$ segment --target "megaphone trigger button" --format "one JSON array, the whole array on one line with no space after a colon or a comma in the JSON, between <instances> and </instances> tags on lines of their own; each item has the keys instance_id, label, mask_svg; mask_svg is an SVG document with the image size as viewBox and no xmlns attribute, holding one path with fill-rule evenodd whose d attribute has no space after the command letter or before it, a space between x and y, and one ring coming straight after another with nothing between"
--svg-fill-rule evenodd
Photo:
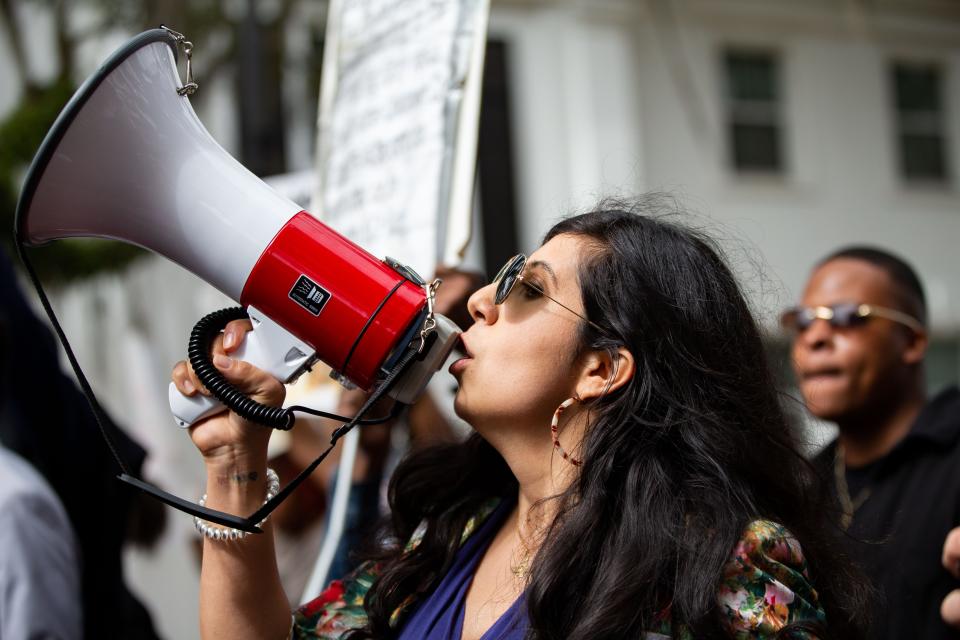
<instances>
[{"instance_id":1,"label":"megaphone trigger button","mask_svg":"<svg viewBox=\"0 0 960 640\"><path fill-rule=\"evenodd\" d=\"M286 354L284 357L285 364L290 365L298 364L299 361L303 361L307 358L307 354L295 347L292 347Z\"/></svg>"}]
</instances>

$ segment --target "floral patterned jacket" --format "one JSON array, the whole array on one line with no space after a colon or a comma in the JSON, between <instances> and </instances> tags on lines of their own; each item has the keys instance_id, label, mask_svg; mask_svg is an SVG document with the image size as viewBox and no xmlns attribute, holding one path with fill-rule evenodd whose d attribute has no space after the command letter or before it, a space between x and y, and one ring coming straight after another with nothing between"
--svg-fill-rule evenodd
<instances>
[{"instance_id":1,"label":"floral patterned jacket","mask_svg":"<svg viewBox=\"0 0 960 640\"><path fill-rule=\"evenodd\" d=\"M773 638L786 624L801 621L825 621L825 615L810 579L799 542L782 525L766 520L757 520L750 523L724 567L717 595L717 602L729 637L737 640ZM368 563L361 566L346 578L332 582L321 595L295 612L290 639L336 640L346 631L364 626L367 620L363 605L365 596L379 573L378 565ZM645 640L694 640L691 632L683 624L673 624L667 614L657 627L645 634ZM461 545L497 507L497 500L490 500L468 521L461 537ZM391 625L398 626L415 601L411 596L391 615ZM417 529L406 546L408 551L418 545L425 531L422 527ZM808 631L792 635L793 640L817 640Z\"/></svg>"}]
</instances>

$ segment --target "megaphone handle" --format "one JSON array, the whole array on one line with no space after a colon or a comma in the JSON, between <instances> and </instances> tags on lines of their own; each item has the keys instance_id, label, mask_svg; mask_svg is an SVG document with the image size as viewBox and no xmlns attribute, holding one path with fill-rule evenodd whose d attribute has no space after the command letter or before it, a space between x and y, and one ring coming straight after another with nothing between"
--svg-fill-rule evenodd
<instances>
[{"instance_id":1,"label":"megaphone handle","mask_svg":"<svg viewBox=\"0 0 960 640\"><path fill-rule=\"evenodd\" d=\"M247 309L253 328L231 357L243 360L272 375L285 384L293 381L316 360L315 352L311 347L250 305ZM192 397L183 396L171 382L168 391L168 399L176 424L182 428L187 428L199 420L225 410L225 406L215 398L198 394Z\"/></svg>"},{"instance_id":2,"label":"megaphone handle","mask_svg":"<svg viewBox=\"0 0 960 640\"><path fill-rule=\"evenodd\" d=\"M168 389L168 401L176 424L182 428L187 428L196 422L202 419L226 410L225 406L216 398L199 394L192 396L186 396L179 392L175 384L171 382Z\"/></svg>"}]
</instances>

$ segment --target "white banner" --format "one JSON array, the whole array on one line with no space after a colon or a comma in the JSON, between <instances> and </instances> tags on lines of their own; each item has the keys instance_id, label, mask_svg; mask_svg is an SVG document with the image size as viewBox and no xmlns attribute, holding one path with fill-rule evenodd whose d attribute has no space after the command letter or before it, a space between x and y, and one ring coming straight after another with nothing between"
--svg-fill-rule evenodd
<instances>
[{"instance_id":1,"label":"white banner","mask_svg":"<svg viewBox=\"0 0 960 640\"><path fill-rule=\"evenodd\" d=\"M329 14L318 131L318 187L310 210L379 258L390 255L429 279L439 261L458 262L469 240L481 79L489 0L332 0Z\"/></svg>"}]
</instances>

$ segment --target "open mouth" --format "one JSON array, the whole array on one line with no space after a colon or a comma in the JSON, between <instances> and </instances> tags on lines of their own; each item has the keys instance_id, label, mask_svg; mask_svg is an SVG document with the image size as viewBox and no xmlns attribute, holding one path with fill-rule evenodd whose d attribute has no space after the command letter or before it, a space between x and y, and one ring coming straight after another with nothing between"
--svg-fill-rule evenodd
<instances>
[{"instance_id":1,"label":"open mouth","mask_svg":"<svg viewBox=\"0 0 960 640\"><path fill-rule=\"evenodd\" d=\"M473 356L462 335L458 339L458 340L455 348L461 352L463 356L452 363L447 371L455 376L462 372L465 367L472 361Z\"/></svg>"},{"instance_id":2,"label":"open mouth","mask_svg":"<svg viewBox=\"0 0 960 640\"><path fill-rule=\"evenodd\" d=\"M803 382L810 382L836 380L843 376L843 371L838 368L823 368L811 371L804 372L801 377Z\"/></svg>"},{"instance_id":3,"label":"open mouth","mask_svg":"<svg viewBox=\"0 0 960 640\"><path fill-rule=\"evenodd\" d=\"M469 358L473 358L473 354L470 350L465 341L461 333L457 342L455 348L459 350L465 357Z\"/></svg>"}]
</instances>

